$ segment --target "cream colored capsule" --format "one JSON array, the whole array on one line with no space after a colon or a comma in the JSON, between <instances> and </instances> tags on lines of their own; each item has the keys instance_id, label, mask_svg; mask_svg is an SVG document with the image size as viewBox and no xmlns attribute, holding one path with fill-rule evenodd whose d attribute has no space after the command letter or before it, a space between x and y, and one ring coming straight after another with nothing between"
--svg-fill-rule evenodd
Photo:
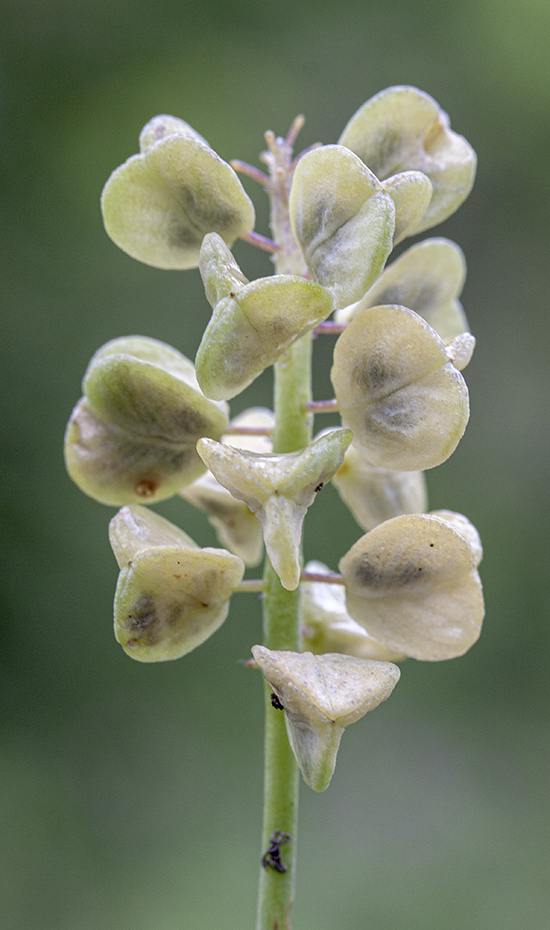
<instances>
[{"instance_id":1,"label":"cream colored capsule","mask_svg":"<svg viewBox=\"0 0 550 930\"><path fill-rule=\"evenodd\" d=\"M355 152L381 181L405 170L417 170L427 175L433 186L433 195L427 210L414 229L409 234L421 232L441 222L453 213L467 197L473 185L476 167L476 155L466 139L450 129L449 118L432 97L413 86L394 86L382 91L366 102L349 121L338 142Z\"/></svg>"},{"instance_id":2,"label":"cream colored capsule","mask_svg":"<svg viewBox=\"0 0 550 930\"><path fill-rule=\"evenodd\" d=\"M334 771L340 740L346 726L355 722L388 698L400 677L400 670L392 663L370 661L337 654L315 656L308 652L302 654L286 651L272 651L262 646L254 646L252 652L270 686L283 706L289 740L305 781L314 791L322 792L328 787Z\"/></svg>"},{"instance_id":3,"label":"cream colored capsule","mask_svg":"<svg viewBox=\"0 0 550 930\"><path fill-rule=\"evenodd\" d=\"M479 638L484 611L481 583L476 569L478 558L470 541L450 523L437 516L424 514L399 516L380 525L361 538L340 561L339 566L345 581L347 611L375 639L389 648L421 660L437 661L457 657L466 652Z\"/></svg>"},{"instance_id":4,"label":"cream colored capsule","mask_svg":"<svg viewBox=\"0 0 550 930\"><path fill-rule=\"evenodd\" d=\"M370 463L362 452L352 443L348 449L343 463L335 474L332 480L342 499L353 515L360 526L367 531L379 524L398 515L409 513L424 513L427 508L427 494L425 477L423 471L398 471L379 467Z\"/></svg>"},{"instance_id":5,"label":"cream colored capsule","mask_svg":"<svg viewBox=\"0 0 550 930\"><path fill-rule=\"evenodd\" d=\"M374 465L400 471L419 471L439 465L451 455L464 432L469 416L468 392L463 378L450 361L443 341L423 319L407 308L395 306L381 306L365 310L349 324L336 343L331 377L343 425L353 430L355 445Z\"/></svg>"},{"instance_id":6,"label":"cream colored capsule","mask_svg":"<svg viewBox=\"0 0 550 930\"><path fill-rule=\"evenodd\" d=\"M334 430L309 444L305 449L295 453L263 455L231 447L206 439L199 441L197 449L205 464L220 483L236 498L245 502L262 523L265 546L271 561L284 587L292 591L298 586L300 575L300 545L302 525L307 510L325 483L330 480L341 463L352 436L350 430Z\"/></svg>"},{"instance_id":7,"label":"cream colored capsule","mask_svg":"<svg viewBox=\"0 0 550 930\"><path fill-rule=\"evenodd\" d=\"M328 145L306 153L298 162L293 179L289 203L290 216L295 235L302 248L306 262L315 280L333 294L335 308L344 307L363 296L379 275L392 248L395 225L395 207L393 199L377 178L356 156L343 146Z\"/></svg>"},{"instance_id":8,"label":"cream colored capsule","mask_svg":"<svg viewBox=\"0 0 550 930\"><path fill-rule=\"evenodd\" d=\"M363 627L351 618L346 609L344 585L307 579L301 581L302 638L303 648L315 654L340 653L358 658L381 661L397 661L405 657L391 650L374 640ZM329 574L329 568L321 562L311 561L306 564L304 571L317 574Z\"/></svg>"}]
</instances>

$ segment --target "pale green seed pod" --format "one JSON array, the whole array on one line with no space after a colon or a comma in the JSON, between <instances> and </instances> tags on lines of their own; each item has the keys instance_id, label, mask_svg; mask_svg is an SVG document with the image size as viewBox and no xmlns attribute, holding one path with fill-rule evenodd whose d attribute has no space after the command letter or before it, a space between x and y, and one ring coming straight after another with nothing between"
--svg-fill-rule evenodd
<instances>
[{"instance_id":1,"label":"pale green seed pod","mask_svg":"<svg viewBox=\"0 0 550 930\"><path fill-rule=\"evenodd\" d=\"M308 652L302 654L286 651L272 651L262 646L254 646L252 652L267 681L283 706L289 741L305 781L314 791L321 792L328 787L334 771L339 744L345 727L355 722L388 698L400 677L399 667L387 662L375 662L337 654L315 656Z\"/></svg>"},{"instance_id":2,"label":"pale green seed pod","mask_svg":"<svg viewBox=\"0 0 550 930\"><path fill-rule=\"evenodd\" d=\"M331 377L343 425L353 430L355 446L375 465L399 471L417 471L437 466L451 455L464 432L469 416L468 392L463 377L449 360L445 345L438 335L421 317L404 307L381 306L365 310L349 324L336 343Z\"/></svg>"},{"instance_id":3,"label":"pale green seed pod","mask_svg":"<svg viewBox=\"0 0 550 930\"><path fill-rule=\"evenodd\" d=\"M360 526L367 531L393 517L404 514L425 512L427 508L427 493L425 477L423 471L395 471L370 464L363 453L352 443L348 449L343 463L335 474L332 480L342 499Z\"/></svg>"},{"instance_id":4,"label":"pale green seed pod","mask_svg":"<svg viewBox=\"0 0 550 930\"><path fill-rule=\"evenodd\" d=\"M255 566L260 562L263 554L263 537L261 523L244 502L233 497L231 493L217 481L213 474L208 471L194 482L181 490L180 495L190 503L207 514L209 520L216 530L220 543L239 556L247 566ZM273 412L265 408L249 408L232 420L230 425L237 428L257 427L274 428L275 418ZM237 445L250 451L270 453L273 446L269 436L239 435L222 436L222 443L229 445Z\"/></svg>"},{"instance_id":5,"label":"pale green seed pod","mask_svg":"<svg viewBox=\"0 0 550 930\"><path fill-rule=\"evenodd\" d=\"M475 337L465 331L453 339L446 342L446 351L449 359L457 370L463 370L469 363L472 357L476 342Z\"/></svg>"},{"instance_id":6,"label":"pale green seed pod","mask_svg":"<svg viewBox=\"0 0 550 930\"><path fill-rule=\"evenodd\" d=\"M85 493L103 503L118 506L130 503L154 502L172 496L186 483L191 482L205 470L196 450L196 441L203 436L219 439L227 426L227 405L212 402L203 396L196 381L193 364L173 348L155 340L134 336L110 341L93 358L83 380L84 396L74 409L66 431L65 444L66 465L70 476Z\"/></svg>"},{"instance_id":7,"label":"pale green seed pod","mask_svg":"<svg viewBox=\"0 0 550 930\"><path fill-rule=\"evenodd\" d=\"M201 439L196 448L206 465L220 483L236 498L245 502L262 523L265 546L271 562L286 590L293 590L298 586L300 577L300 545L302 525L307 510L325 483L330 480L341 463L353 436L349 430L334 430L309 444L305 449L295 453L263 455L224 445L208 439Z\"/></svg>"},{"instance_id":8,"label":"pale green seed pod","mask_svg":"<svg viewBox=\"0 0 550 930\"><path fill-rule=\"evenodd\" d=\"M359 658L380 661L398 661L404 658L402 654L394 652L373 639L362 626L352 619L346 609L344 585L317 581L308 580L301 580L302 643L304 649L316 654L341 653ZM313 561L306 563L305 572L320 574L328 574L330 570L324 563Z\"/></svg>"},{"instance_id":9,"label":"pale green seed pod","mask_svg":"<svg viewBox=\"0 0 550 930\"><path fill-rule=\"evenodd\" d=\"M204 235L215 230L228 244L232 244L239 236L252 230L255 222L254 208L234 170L213 151L201 136L183 121L168 115L153 119L145 126L140 137L141 154L133 156L113 172L104 188L101 203L106 231L116 245L133 257L147 264L166 269L186 269L198 266L200 248Z\"/></svg>"},{"instance_id":10,"label":"pale green seed pod","mask_svg":"<svg viewBox=\"0 0 550 930\"><path fill-rule=\"evenodd\" d=\"M450 129L449 118L432 97L416 88L408 86L395 86L382 91L365 103L349 121L338 142L355 152L379 179L383 180L401 171L419 170L429 178L433 186L433 195L427 210L416 226L408 234L419 233L443 221L454 212L467 197L472 187L476 169L476 155L466 139Z\"/></svg>"},{"instance_id":11,"label":"pale green seed pod","mask_svg":"<svg viewBox=\"0 0 550 930\"><path fill-rule=\"evenodd\" d=\"M467 319L459 299L466 276L466 264L462 250L452 241L442 238L432 238L413 245L383 271L379 278L361 300L337 312L334 318L339 322L348 322L366 309L381 305L400 305L409 308L425 319L445 342L452 339L469 330Z\"/></svg>"},{"instance_id":12,"label":"pale green seed pod","mask_svg":"<svg viewBox=\"0 0 550 930\"><path fill-rule=\"evenodd\" d=\"M478 639L484 614L482 590L477 568L478 557L470 541L449 522L437 516L424 514L399 516L380 525L361 538L340 561L339 566L345 581L347 610L375 639L389 648L420 660L437 661L457 657L465 653Z\"/></svg>"},{"instance_id":13,"label":"pale green seed pod","mask_svg":"<svg viewBox=\"0 0 550 930\"><path fill-rule=\"evenodd\" d=\"M230 597L242 579L245 567L240 559L226 551L212 548L201 549L177 527L143 507L123 507L111 522L109 532L111 543L121 570L116 590L114 607L116 639L130 657L142 662L164 661L179 658L196 648L219 628L227 616Z\"/></svg>"},{"instance_id":14,"label":"pale green seed pod","mask_svg":"<svg viewBox=\"0 0 550 930\"><path fill-rule=\"evenodd\" d=\"M289 203L290 216L294 233L302 248L306 262L315 280L332 293L336 309L344 307L362 297L379 275L393 246L396 209L391 195L384 188L373 172L364 166L359 158L342 146L328 145L308 152L299 160L294 173Z\"/></svg>"},{"instance_id":15,"label":"pale green seed pod","mask_svg":"<svg viewBox=\"0 0 550 930\"><path fill-rule=\"evenodd\" d=\"M327 290L299 276L275 275L247 283L220 236L212 234L204 238L200 267L207 294L214 307L214 313L205 331L196 356L197 377L205 395L216 400L232 398L243 391L264 369L279 360L293 342L327 318L333 310L332 299Z\"/></svg>"}]
</instances>

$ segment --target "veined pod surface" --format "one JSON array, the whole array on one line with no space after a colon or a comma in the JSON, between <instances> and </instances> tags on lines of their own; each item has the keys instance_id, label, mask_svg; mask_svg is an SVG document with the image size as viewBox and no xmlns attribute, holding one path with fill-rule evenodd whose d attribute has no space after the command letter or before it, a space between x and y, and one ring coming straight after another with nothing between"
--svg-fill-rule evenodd
<instances>
[{"instance_id":1,"label":"veined pod surface","mask_svg":"<svg viewBox=\"0 0 550 930\"><path fill-rule=\"evenodd\" d=\"M196 648L219 628L227 616L230 597L242 579L245 565L238 557L226 551L212 548L201 549L174 525L142 507L125 507L111 520L110 539L121 570L115 596L114 614L116 639L130 657L143 662L165 661L179 658Z\"/></svg>"},{"instance_id":2,"label":"veined pod surface","mask_svg":"<svg viewBox=\"0 0 550 930\"><path fill-rule=\"evenodd\" d=\"M482 590L477 568L479 554L464 532L457 529L456 514L451 522L434 515L401 515L380 525L361 538L340 561L339 566L345 581L347 610L375 639L390 648L420 660L437 661L457 657L465 653L479 637L484 613Z\"/></svg>"},{"instance_id":3,"label":"veined pod surface","mask_svg":"<svg viewBox=\"0 0 550 930\"><path fill-rule=\"evenodd\" d=\"M262 455L231 447L204 438L197 445L197 451L216 478L235 497L244 501L262 523L265 546L273 566L286 590L294 590L298 585L300 577L300 545L302 526L306 512L325 483L330 480L341 463L352 436L350 430L334 430L311 443L304 449L295 453Z\"/></svg>"},{"instance_id":4,"label":"veined pod surface","mask_svg":"<svg viewBox=\"0 0 550 930\"><path fill-rule=\"evenodd\" d=\"M229 244L254 228L255 218L254 208L234 170L213 151L203 138L184 122L168 115L153 119L144 128L140 136L141 154L134 155L112 173L103 190L101 204L106 231L116 245L138 260L156 267L168 269L187 269L198 266L200 247L205 234L215 231Z\"/></svg>"},{"instance_id":5,"label":"veined pod surface","mask_svg":"<svg viewBox=\"0 0 550 930\"><path fill-rule=\"evenodd\" d=\"M355 444L374 465L400 471L415 471L435 467L451 455L464 432L469 416L468 392L463 377L449 360L445 345L435 331L419 316L407 308L395 306L379 306L364 311L349 324L336 343L331 377L343 425L353 430Z\"/></svg>"},{"instance_id":6,"label":"veined pod surface","mask_svg":"<svg viewBox=\"0 0 550 930\"><path fill-rule=\"evenodd\" d=\"M272 651L262 646L256 646L251 649L255 659L284 709L286 726L291 746L305 781L314 791L321 792L328 787L334 771L340 740L346 726L356 721L389 697L400 676L398 667L388 662L377 662L336 654L315 656L308 652L301 654L288 651Z\"/></svg>"},{"instance_id":7,"label":"veined pod surface","mask_svg":"<svg viewBox=\"0 0 550 930\"><path fill-rule=\"evenodd\" d=\"M467 197L474 182L477 159L474 151L465 138L450 129L449 117L427 93L410 86L395 86L383 90L365 103L349 121L339 140L340 144L349 148L382 180L402 171L419 170L431 180L434 194L426 211L410 234L422 232L441 222L453 213Z\"/></svg>"},{"instance_id":8,"label":"veined pod surface","mask_svg":"<svg viewBox=\"0 0 550 930\"><path fill-rule=\"evenodd\" d=\"M83 491L102 503L117 505L157 501L173 495L186 483L193 480L205 470L196 450L196 441L204 435L219 439L227 424L227 406L206 399L198 387L192 363L169 345L145 337L133 336L112 341L98 351L91 361L83 381L84 396L74 410L67 428L65 444L66 463L70 476Z\"/></svg>"}]
</instances>

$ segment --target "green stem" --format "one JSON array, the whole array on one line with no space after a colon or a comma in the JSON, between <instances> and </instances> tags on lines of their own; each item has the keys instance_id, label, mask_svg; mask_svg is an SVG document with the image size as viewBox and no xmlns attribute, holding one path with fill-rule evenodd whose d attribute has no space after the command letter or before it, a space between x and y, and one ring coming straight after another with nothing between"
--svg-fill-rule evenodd
<instances>
[{"instance_id":1,"label":"green stem","mask_svg":"<svg viewBox=\"0 0 550 930\"><path fill-rule=\"evenodd\" d=\"M292 837L281 849L281 857L287 871L280 872L269 866L260 870L257 930L290 930L289 914L295 891L298 796L298 769L287 737L284 713L271 704L271 688L265 683L265 746L264 807L262 838L262 855L266 852L276 830ZM311 334L307 334L292 345L285 357L275 366L274 406L276 422L273 440L273 451L277 453L292 452L305 447L311 441L312 417L305 405L311 401ZM292 144L294 137L291 132L287 140L277 139L271 134L265 134L270 151L263 156L270 169L271 228L279 249L276 258L276 273L303 274L307 272L299 247L292 234L288 214L288 196L292 173ZM266 557L264 607L263 616L264 644L268 649L300 651L300 590L289 591L283 588L274 569Z\"/></svg>"}]
</instances>

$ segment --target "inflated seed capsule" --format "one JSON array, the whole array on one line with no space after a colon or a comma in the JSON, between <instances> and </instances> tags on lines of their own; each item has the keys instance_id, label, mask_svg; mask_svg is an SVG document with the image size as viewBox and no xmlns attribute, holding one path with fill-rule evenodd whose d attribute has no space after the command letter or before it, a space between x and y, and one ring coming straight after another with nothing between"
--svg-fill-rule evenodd
<instances>
[{"instance_id":1,"label":"inflated seed capsule","mask_svg":"<svg viewBox=\"0 0 550 930\"><path fill-rule=\"evenodd\" d=\"M353 430L355 445L374 465L400 471L416 471L434 467L444 461L451 455L464 432L469 416L468 392L463 377L449 359L445 345L435 331L419 316L407 308L395 306L379 306L364 311L349 324L336 343L331 377L343 425Z\"/></svg>"},{"instance_id":2,"label":"inflated seed capsule","mask_svg":"<svg viewBox=\"0 0 550 930\"><path fill-rule=\"evenodd\" d=\"M215 231L230 245L240 236L252 230L255 222L254 208L234 170L215 153L201 136L183 121L171 116L161 116L153 119L143 129L140 137L141 153L130 158L112 173L104 188L101 203L105 227L108 234L119 247L136 259L159 268L176 269L192 268L198 266L201 243L205 234Z\"/></svg>"},{"instance_id":3,"label":"inflated seed capsule","mask_svg":"<svg viewBox=\"0 0 550 930\"><path fill-rule=\"evenodd\" d=\"M333 430L313 442L300 452L283 454L259 454L221 444L208 439L200 440L196 449L206 465L220 483L235 497L245 502L262 523L265 546L273 566L285 588L292 591L298 586L300 575L300 545L302 525L307 510L324 484L329 481L342 462L352 436L350 430Z\"/></svg>"},{"instance_id":4,"label":"inflated seed capsule","mask_svg":"<svg viewBox=\"0 0 550 930\"><path fill-rule=\"evenodd\" d=\"M340 308L360 299L378 277L393 246L396 210L394 201L375 175L348 149L342 146L327 145L308 152L299 160L294 174L289 202L290 217L295 235L302 248L306 262L315 280L332 293L335 307Z\"/></svg>"},{"instance_id":5,"label":"inflated seed capsule","mask_svg":"<svg viewBox=\"0 0 550 930\"><path fill-rule=\"evenodd\" d=\"M138 661L149 662L172 660L187 654L203 642L220 627L228 613L229 599L243 577L244 565L238 557L224 550L209 548L201 549L184 533L168 521L142 507L123 507L111 522L109 530L111 544L121 570L115 596L114 612L115 636L127 654Z\"/></svg>"},{"instance_id":6,"label":"inflated seed capsule","mask_svg":"<svg viewBox=\"0 0 550 930\"><path fill-rule=\"evenodd\" d=\"M74 409L67 428L65 442L65 459L70 476L83 491L100 502L116 506L132 503L150 503L172 496L185 484L193 480L205 470L196 450L196 441L203 436L219 439L227 424L227 406L205 398L197 384L192 363L170 346L149 338L135 336L114 340L106 344L92 359L83 381L84 396Z\"/></svg>"},{"instance_id":7,"label":"inflated seed capsule","mask_svg":"<svg viewBox=\"0 0 550 930\"><path fill-rule=\"evenodd\" d=\"M344 585L306 579L301 582L302 638L303 649L316 654L339 653L365 659L380 661L397 661L405 657L401 654L393 651L374 640L363 627L351 618L346 609ZM329 569L324 563L313 561L307 563L304 570L306 573L329 574Z\"/></svg>"},{"instance_id":8,"label":"inflated seed capsule","mask_svg":"<svg viewBox=\"0 0 550 930\"><path fill-rule=\"evenodd\" d=\"M340 561L339 566L345 581L347 611L375 639L389 648L420 660L437 661L457 657L465 653L479 637L484 613L481 583L476 567L479 560L479 553L456 514L451 522L434 515L401 515L378 526L359 540Z\"/></svg>"},{"instance_id":9,"label":"inflated seed capsule","mask_svg":"<svg viewBox=\"0 0 550 930\"><path fill-rule=\"evenodd\" d=\"M333 309L332 298L324 288L300 276L275 275L247 282L220 236L212 234L205 238L201 252L200 268L207 294L214 307L212 318L203 335L196 357L197 376L201 387L206 396L219 400L232 398L244 390L265 368L274 364L287 350L292 343L329 316Z\"/></svg>"},{"instance_id":10,"label":"inflated seed capsule","mask_svg":"<svg viewBox=\"0 0 550 930\"><path fill-rule=\"evenodd\" d=\"M409 235L423 231L441 222L453 213L467 197L473 185L476 167L476 155L466 139L450 129L449 117L428 94L410 86L394 86L380 92L365 103L349 121L339 140L340 144L349 148L382 180L405 170L418 170L429 178L433 186L433 196L427 209L416 225L409 230Z\"/></svg>"},{"instance_id":11,"label":"inflated seed capsule","mask_svg":"<svg viewBox=\"0 0 550 930\"><path fill-rule=\"evenodd\" d=\"M211 472L208 471L191 484L181 489L179 494L190 503L207 514L209 520L215 528L221 543L241 558L247 566L256 566L263 556L263 539L261 523L243 500L236 499L227 489L220 484ZM249 408L232 420L230 424L234 429L255 427L274 428L275 418L273 412L265 408ZM270 453L272 448L270 436L244 434L222 436L222 443L251 451Z\"/></svg>"},{"instance_id":12,"label":"inflated seed capsule","mask_svg":"<svg viewBox=\"0 0 550 930\"><path fill-rule=\"evenodd\" d=\"M271 688L284 708L285 721L290 743L305 781L314 791L322 792L328 787L334 771L339 744L345 727L359 719L389 697L400 676L398 667L388 662L371 661L337 654L315 656L309 652L301 654L288 651L272 651L262 646L254 646L252 652Z\"/></svg>"}]
</instances>

